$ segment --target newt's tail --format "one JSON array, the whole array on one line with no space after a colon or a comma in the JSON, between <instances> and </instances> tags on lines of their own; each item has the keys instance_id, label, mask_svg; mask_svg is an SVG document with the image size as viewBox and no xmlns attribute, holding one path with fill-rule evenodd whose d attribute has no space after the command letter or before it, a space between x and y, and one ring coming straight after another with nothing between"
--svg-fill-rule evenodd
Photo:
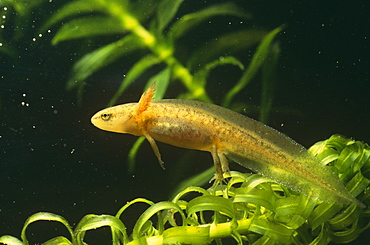
<instances>
[{"instance_id":1,"label":"newt's tail","mask_svg":"<svg viewBox=\"0 0 370 245\"><path fill-rule=\"evenodd\" d=\"M327 167L322 165L318 159L317 159L308 152L297 159L289 159L288 163L261 163L253 161L234 153L230 152L226 154L226 156L237 163L279 183L303 194L310 195L314 198L327 203L340 203L346 205L353 203L364 209L366 206L355 198L347 189L336 175Z\"/></svg>"}]
</instances>

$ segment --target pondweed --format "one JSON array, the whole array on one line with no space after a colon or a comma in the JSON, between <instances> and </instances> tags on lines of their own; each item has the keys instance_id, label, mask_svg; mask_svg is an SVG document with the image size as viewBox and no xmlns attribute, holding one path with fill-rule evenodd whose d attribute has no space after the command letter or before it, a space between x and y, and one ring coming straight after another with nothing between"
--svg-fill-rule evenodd
<instances>
[{"instance_id":1,"label":"pondweed","mask_svg":"<svg viewBox=\"0 0 370 245\"><path fill-rule=\"evenodd\" d=\"M311 147L310 151L336 172L353 194L368 207L364 210L353 204L345 207L339 204L319 203L309 196L301 195L275 183L268 179L256 174L231 172L231 178L224 184L215 184L208 190L201 187L188 187L177 194L172 200L155 203L142 198L135 199L122 207L115 216L111 215L85 215L74 230L64 218L58 215L44 212L32 215L25 223L21 233L21 241L11 236L0 236L0 242L11 245L28 244L26 232L29 225L34 222L42 220L55 221L62 223L70 233L70 238L60 236L45 242L44 245L59 244L85 244L84 237L87 231L91 232L95 229L105 226L110 227L112 236L112 244L125 244L129 245L140 244L209 244L213 241L221 245L224 238L233 238L237 244L326 244L330 242L347 243L353 241L363 232L370 227L370 212L369 208L370 200L369 188L370 166L370 149L368 145L361 142L348 139L338 135L334 135L327 140L319 142ZM128 207L140 202L148 204L148 208L138 218L130 235L120 217ZM186 198L187 194L197 195L193 198ZM155 222L151 220L156 215Z\"/></svg>"}]
</instances>

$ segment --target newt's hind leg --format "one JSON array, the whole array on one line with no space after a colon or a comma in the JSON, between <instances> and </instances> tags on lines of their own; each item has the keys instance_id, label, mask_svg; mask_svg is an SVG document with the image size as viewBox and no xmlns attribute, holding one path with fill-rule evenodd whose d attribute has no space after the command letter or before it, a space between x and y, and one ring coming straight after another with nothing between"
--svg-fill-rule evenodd
<instances>
[{"instance_id":1,"label":"newt's hind leg","mask_svg":"<svg viewBox=\"0 0 370 245\"><path fill-rule=\"evenodd\" d=\"M229 163L226 157L223 153L218 153L218 155L220 159L222 171L224 175L223 174L224 178L226 178L231 177L229 171L230 173L229 164Z\"/></svg>"},{"instance_id":2,"label":"newt's hind leg","mask_svg":"<svg viewBox=\"0 0 370 245\"><path fill-rule=\"evenodd\" d=\"M223 180L224 178L223 173L228 173L229 171L229 165L227 160L224 154L222 153L218 153L217 147L216 145L212 145L212 149L211 152L214 163L215 168L216 172L215 177L216 181L219 180Z\"/></svg>"}]
</instances>

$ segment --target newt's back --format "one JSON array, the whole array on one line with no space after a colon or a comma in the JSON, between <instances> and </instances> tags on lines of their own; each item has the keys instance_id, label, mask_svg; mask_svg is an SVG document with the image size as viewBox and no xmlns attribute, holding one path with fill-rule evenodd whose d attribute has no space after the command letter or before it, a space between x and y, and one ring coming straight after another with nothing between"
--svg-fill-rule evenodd
<instances>
[{"instance_id":1,"label":"newt's back","mask_svg":"<svg viewBox=\"0 0 370 245\"><path fill-rule=\"evenodd\" d=\"M194 110L204 120L207 118L212 121L214 136L218 138L217 149L219 154L224 154L230 159L242 165L292 189L326 202L347 204L353 202L361 206L365 206L352 196L335 174L302 146L286 136L272 128L252 119L224 108L211 104L189 100L160 100L153 103L175 104L179 106L183 106L188 110Z\"/></svg>"},{"instance_id":2,"label":"newt's back","mask_svg":"<svg viewBox=\"0 0 370 245\"><path fill-rule=\"evenodd\" d=\"M277 131L261 123L227 109L218 106L197 101L175 99L152 101L155 85L152 85L142 96L139 102L121 105L105 109L95 114L91 120L94 125L104 130L122 133L127 133L139 136L145 136L162 166L163 162L155 140L181 147L200 150L209 151L212 155L216 169L216 179L222 179L222 172L228 172L228 158L273 180L300 192L326 202L347 204L352 202L362 207L365 206L354 198L343 185L337 176L333 173L303 147Z\"/></svg>"}]
</instances>

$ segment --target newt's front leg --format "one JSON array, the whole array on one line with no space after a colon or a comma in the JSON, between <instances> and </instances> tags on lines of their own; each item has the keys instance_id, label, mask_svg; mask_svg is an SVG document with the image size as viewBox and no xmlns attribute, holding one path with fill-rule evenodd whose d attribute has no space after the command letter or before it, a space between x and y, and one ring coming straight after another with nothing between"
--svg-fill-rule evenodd
<instances>
[{"instance_id":1,"label":"newt's front leg","mask_svg":"<svg viewBox=\"0 0 370 245\"><path fill-rule=\"evenodd\" d=\"M161 158L161 153L160 155L159 149L154 139L146 132L142 132L143 134L150 144L154 153L156 156L160 165L163 168L161 169L165 169L164 164L164 163Z\"/></svg>"}]
</instances>

